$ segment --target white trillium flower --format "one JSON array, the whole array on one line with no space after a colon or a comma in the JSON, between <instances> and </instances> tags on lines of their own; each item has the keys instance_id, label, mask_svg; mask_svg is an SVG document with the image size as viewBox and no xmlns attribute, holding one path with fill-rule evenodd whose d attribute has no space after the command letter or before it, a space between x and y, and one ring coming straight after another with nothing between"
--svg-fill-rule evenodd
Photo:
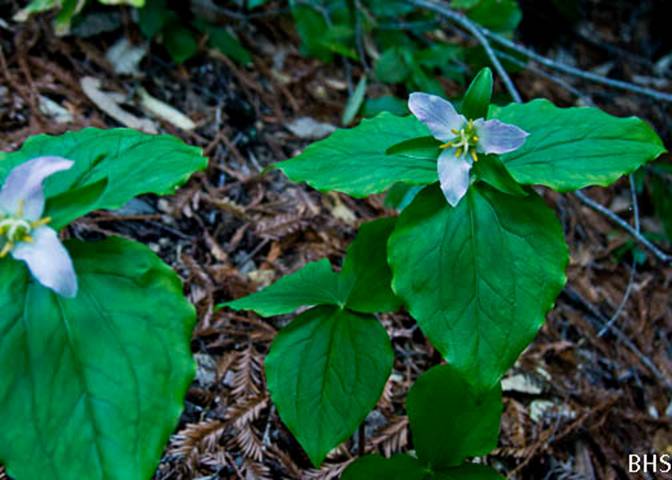
<instances>
[{"instance_id":1,"label":"white trillium flower","mask_svg":"<svg viewBox=\"0 0 672 480\"><path fill-rule=\"evenodd\" d=\"M77 279L70 256L58 237L58 233L47 225L51 219L42 217L45 205L45 201L42 183L48 177L58 172L71 168L74 162L60 157L45 156L33 159L14 168L8 175L0 192L0 259L10 254L15 259L26 263L32 275L43 285L64 297L73 298L77 293Z\"/></svg>"},{"instance_id":2,"label":"white trillium flower","mask_svg":"<svg viewBox=\"0 0 672 480\"><path fill-rule=\"evenodd\" d=\"M478 154L502 154L514 151L521 147L529 134L516 126L504 123L498 120L486 120L482 118L470 121L457 112L451 103L438 96L422 93L411 93L408 104L410 110L416 118L427 126L433 137L442 142L442 151L438 158L438 175L442 192L451 206L455 207L466 193L470 184L470 171L474 162L478 160Z\"/></svg>"}]
</instances>

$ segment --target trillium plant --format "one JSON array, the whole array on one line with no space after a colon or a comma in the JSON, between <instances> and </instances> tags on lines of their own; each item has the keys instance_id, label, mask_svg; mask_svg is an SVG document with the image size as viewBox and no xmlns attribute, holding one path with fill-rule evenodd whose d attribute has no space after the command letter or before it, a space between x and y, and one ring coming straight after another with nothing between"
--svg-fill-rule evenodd
<instances>
[{"instance_id":1,"label":"trillium plant","mask_svg":"<svg viewBox=\"0 0 672 480\"><path fill-rule=\"evenodd\" d=\"M230 308L253 310L264 316L288 314L300 307L310 307L282 329L273 343L265 365L269 391L280 416L317 466L329 451L353 434L380 396L393 364L389 339L376 319L376 314L405 308L446 362L420 378L408 397L408 406L416 457L362 457L345 472L345 479L499 479L497 472L464 462L469 457L483 455L495 446L501 408L499 381L538 332L565 284L569 253L560 222L539 193L542 187L561 192L611 184L665 152L662 142L650 125L637 118L617 118L593 107L559 108L544 99L502 106L490 104L494 81L488 68L477 74L461 101L452 103L440 97L418 92L410 95L408 117L382 113L350 129L343 129L307 147L300 155L276 165L293 181L304 182L321 191L338 191L358 198L387 192L401 198L398 216L365 224L349 249L340 273L333 272L327 260L310 264L264 290L225 305Z\"/></svg>"},{"instance_id":2,"label":"trillium plant","mask_svg":"<svg viewBox=\"0 0 672 480\"><path fill-rule=\"evenodd\" d=\"M41 135L28 139L19 151L0 154L0 398L0 462L14 480L57 479L149 479L153 475L168 437L177 423L194 369L189 345L196 312L183 295L181 281L147 246L120 238L86 242L67 238L67 225L92 210L117 209L139 194L170 194L194 172L207 166L200 151L171 136L153 136L126 129L86 129L57 136Z\"/></svg>"}]
</instances>

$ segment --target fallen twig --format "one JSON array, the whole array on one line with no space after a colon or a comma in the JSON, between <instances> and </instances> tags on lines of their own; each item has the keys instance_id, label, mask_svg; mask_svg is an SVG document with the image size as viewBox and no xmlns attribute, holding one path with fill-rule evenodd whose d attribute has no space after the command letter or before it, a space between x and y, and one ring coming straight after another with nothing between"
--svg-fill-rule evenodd
<instances>
[{"instance_id":1,"label":"fallen twig","mask_svg":"<svg viewBox=\"0 0 672 480\"><path fill-rule=\"evenodd\" d=\"M627 286L623 297L615 312L606 324L602 327L598 333L598 337L601 337L608 332L621 315L626 306L632 292L637 271L636 257L633 252L629 278ZM635 182L633 174L629 174L629 181L632 206L633 210L634 224L635 230L640 234L640 226L639 209Z\"/></svg>"},{"instance_id":2,"label":"fallen twig","mask_svg":"<svg viewBox=\"0 0 672 480\"><path fill-rule=\"evenodd\" d=\"M596 202L579 190L573 194L583 203L592 209L606 217L629 233L633 238L652 253L661 261L667 263L672 263L672 255L667 254L646 238L637 230L616 214L607 208Z\"/></svg>"},{"instance_id":3,"label":"fallen twig","mask_svg":"<svg viewBox=\"0 0 672 480\"><path fill-rule=\"evenodd\" d=\"M515 101L520 103L520 96L512 92L513 83L497 58L497 53L492 47L490 40L495 42L549 68L586 80L623 90L647 96L659 100L672 103L672 94L640 86L629 82L612 79L576 68L553 60L537 53L530 49L514 42L503 36L489 30L468 19L465 15L449 7L444 0L407 0L412 4L433 11L458 24L470 32L482 45Z\"/></svg>"}]
</instances>

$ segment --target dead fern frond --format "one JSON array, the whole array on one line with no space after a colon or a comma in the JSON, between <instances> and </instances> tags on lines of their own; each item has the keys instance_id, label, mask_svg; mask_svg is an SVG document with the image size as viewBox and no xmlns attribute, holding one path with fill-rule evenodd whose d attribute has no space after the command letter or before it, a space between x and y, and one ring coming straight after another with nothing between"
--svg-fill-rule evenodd
<instances>
[{"instance_id":1,"label":"dead fern frond","mask_svg":"<svg viewBox=\"0 0 672 480\"><path fill-rule=\"evenodd\" d=\"M391 418L390 422L373 437L371 438L369 443L375 448L381 448L385 456L389 457L393 454L402 451L408 444L408 417L404 416L400 416Z\"/></svg>"},{"instance_id":2,"label":"dead fern frond","mask_svg":"<svg viewBox=\"0 0 672 480\"><path fill-rule=\"evenodd\" d=\"M244 464L245 474L245 480L273 480L272 472L268 467L262 464L246 460Z\"/></svg>"},{"instance_id":3,"label":"dead fern frond","mask_svg":"<svg viewBox=\"0 0 672 480\"><path fill-rule=\"evenodd\" d=\"M255 226L255 232L259 237L275 240L281 239L306 227L305 219L301 215L294 213L290 214L282 214L258 220Z\"/></svg>"},{"instance_id":4,"label":"dead fern frond","mask_svg":"<svg viewBox=\"0 0 672 480\"><path fill-rule=\"evenodd\" d=\"M261 411L268 406L268 398L265 394L261 396L245 400L230 407L226 414L226 418L231 421L236 428L241 429L245 426L250 424L259 418Z\"/></svg>"},{"instance_id":5,"label":"dead fern frond","mask_svg":"<svg viewBox=\"0 0 672 480\"><path fill-rule=\"evenodd\" d=\"M168 453L184 459L191 467L197 462L199 455L203 452L213 451L216 447L224 431L228 425L218 420L207 420L202 422L189 424L172 438Z\"/></svg>"},{"instance_id":6,"label":"dead fern frond","mask_svg":"<svg viewBox=\"0 0 672 480\"><path fill-rule=\"evenodd\" d=\"M238 446L245 457L254 461L262 462L264 458L264 453L265 447L257 431L250 425L245 425L235 434L235 442Z\"/></svg>"},{"instance_id":7,"label":"dead fern frond","mask_svg":"<svg viewBox=\"0 0 672 480\"><path fill-rule=\"evenodd\" d=\"M280 463L287 471L290 477L297 479L302 478L302 472L300 468L296 465L289 454L281 449L276 445L274 443L270 443L266 451L268 456L274 459Z\"/></svg>"},{"instance_id":8,"label":"dead fern frond","mask_svg":"<svg viewBox=\"0 0 672 480\"><path fill-rule=\"evenodd\" d=\"M259 396L263 390L261 358L250 344L244 351L240 352L236 361L234 368L234 374L232 379L233 395L238 398L255 397Z\"/></svg>"},{"instance_id":9,"label":"dead fern frond","mask_svg":"<svg viewBox=\"0 0 672 480\"><path fill-rule=\"evenodd\" d=\"M352 458L342 462L325 464L319 469L312 469L304 472L302 479L307 480L332 480L340 477L343 472L356 458Z\"/></svg>"}]
</instances>

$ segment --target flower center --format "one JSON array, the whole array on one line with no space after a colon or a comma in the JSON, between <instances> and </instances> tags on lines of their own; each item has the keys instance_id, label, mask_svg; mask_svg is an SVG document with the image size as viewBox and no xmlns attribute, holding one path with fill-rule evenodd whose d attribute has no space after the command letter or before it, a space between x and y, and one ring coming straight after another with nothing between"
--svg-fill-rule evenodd
<instances>
[{"instance_id":1,"label":"flower center","mask_svg":"<svg viewBox=\"0 0 672 480\"><path fill-rule=\"evenodd\" d=\"M459 158L467 154L471 155L474 162L478 160L476 149L479 140L473 120L469 120L463 129L451 129L452 133L456 135L456 138L444 144L440 145L440 149L452 148L456 149L455 155Z\"/></svg>"},{"instance_id":2,"label":"flower center","mask_svg":"<svg viewBox=\"0 0 672 480\"><path fill-rule=\"evenodd\" d=\"M0 216L0 242L5 241L0 252L0 258L5 257L14 247L17 243L34 241L31 234L34 229L47 224L52 220L48 217L35 221L31 222L19 217L7 216Z\"/></svg>"}]
</instances>

